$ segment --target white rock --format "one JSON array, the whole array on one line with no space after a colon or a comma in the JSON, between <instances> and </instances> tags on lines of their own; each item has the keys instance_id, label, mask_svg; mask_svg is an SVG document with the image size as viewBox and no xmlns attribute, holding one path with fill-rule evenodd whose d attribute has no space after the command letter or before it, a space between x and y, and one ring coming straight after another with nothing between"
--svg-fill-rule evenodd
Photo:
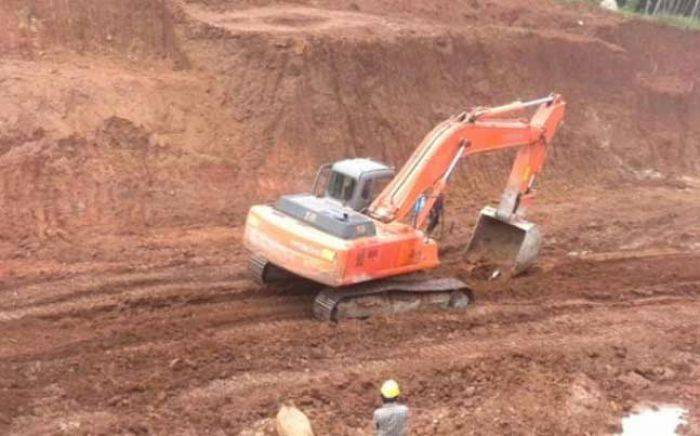
<instances>
[{"instance_id":1,"label":"white rock","mask_svg":"<svg viewBox=\"0 0 700 436\"><path fill-rule=\"evenodd\" d=\"M276 428L279 436L314 436L314 434L310 422L303 412L294 407L283 405L277 415L276 420Z\"/></svg>"},{"instance_id":2,"label":"white rock","mask_svg":"<svg viewBox=\"0 0 700 436\"><path fill-rule=\"evenodd\" d=\"M639 408L630 415L626 417L622 420L622 427L623 431L622 436L642 436L646 435L665 436L674 436L678 434L676 431L678 427L688 423L685 418L688 411L680 407L669 405L665 405L654 409L648 408L641 409Z\"/></svg>"}]
</instances>

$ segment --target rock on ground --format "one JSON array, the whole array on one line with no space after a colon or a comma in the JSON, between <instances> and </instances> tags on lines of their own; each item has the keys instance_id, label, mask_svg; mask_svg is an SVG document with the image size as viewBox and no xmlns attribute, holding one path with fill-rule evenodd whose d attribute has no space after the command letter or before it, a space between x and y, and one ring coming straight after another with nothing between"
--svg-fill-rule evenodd
<instances>
[{"instance_id":1,"label":"rock on ground","mask_svg":"<svg viewBox=\"0 0 700 436\"><path fill-rule=\"evenodd\" d=\"M276 417L276 428L279 436L313 436L313 431L310 422L304 413L292 406L282 406Z\"/></svg>"}]
</instances>

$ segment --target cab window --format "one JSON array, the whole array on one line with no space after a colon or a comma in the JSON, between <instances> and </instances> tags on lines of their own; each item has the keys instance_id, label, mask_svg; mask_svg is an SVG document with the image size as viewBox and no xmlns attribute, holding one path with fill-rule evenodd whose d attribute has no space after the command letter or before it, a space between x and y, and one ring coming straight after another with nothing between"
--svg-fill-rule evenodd
<instances>
[{"instance_id":1,"label":"cab window","mask_svg":"<svg viewBox=\"0 0 700 436\"><path fill-rule=\"evenodd\" d=\"M367 180L363 187L361 195L363 200L371 201L375 198L382 192L392 179L393 178L390 176Z\"/></svg>"},{"instance_id":2,"label":"cab window","mask_svg":"<svg viewBox=\"0 0 700 436\"><path fill-rule=\"evenodd\" d=\"M330 197L346 202L352 198L355 187L355 180L351 177L342 174L337 172L333 172L330 178L327 192Z\"/></svg>"}]
</instances>

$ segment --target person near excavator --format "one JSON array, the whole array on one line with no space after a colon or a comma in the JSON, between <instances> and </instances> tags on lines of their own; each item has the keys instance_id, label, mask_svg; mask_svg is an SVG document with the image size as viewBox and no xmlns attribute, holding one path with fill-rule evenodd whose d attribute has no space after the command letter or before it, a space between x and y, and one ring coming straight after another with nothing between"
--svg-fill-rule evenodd
<instances>
[{"instance_id":1,"label":"person near excavator","mask_svg":"<svg viewBox=\"0 0 700 436\"><path fill-rule=\"evenodd\" d=\"M400 395L400 391L398 383L392 379L383 382L380 391L383 405L374 411L373 418L375 433L378 436L405 436L408 432L408 422L409 410L407 406L398 402Z\"/></svg>"}]
</instances>

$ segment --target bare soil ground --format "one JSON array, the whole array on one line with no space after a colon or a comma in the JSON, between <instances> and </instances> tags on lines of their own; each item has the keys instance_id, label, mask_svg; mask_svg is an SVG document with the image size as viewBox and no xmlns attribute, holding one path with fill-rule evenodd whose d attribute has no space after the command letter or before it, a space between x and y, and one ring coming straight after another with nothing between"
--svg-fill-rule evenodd
<instances>
[{"instance_id":1,"label":"bare soil ground","mask_svg":"<svg viewBox=\"0 0 700 436\"><path fill-rule=\"evenodd\" d=\"M368 434L378 386L385 377L398 378L411 408L414 434L609 434L618 432L620 418L639 402L671 402L689 409L687 434L700 434L700 88L700 35L548 0L474 0L466 2L389 1L239 2L222 0L154 1L40 1L11 0L0 4L0 379L0 434L235 434L264 426L282 402L293 402L311 417L318 434ZM486 156L467 162L450 193L447 223L441 232L444 272L472 282L478 301L468 312L431 311L330 325L311 320L312 289L259 287L247 278L240 232L249 205L307 187L318 164L346 156L371 156L399 165L434 122L470 106L540 96L554 89L570 101L567 122L556 139L531 219L542 224L547 237L542 258L533 272L509 281L481 281L477 270L462 260L462 250L482 204L497 199L511 156Z\"/></svg>"}]
</instances>

